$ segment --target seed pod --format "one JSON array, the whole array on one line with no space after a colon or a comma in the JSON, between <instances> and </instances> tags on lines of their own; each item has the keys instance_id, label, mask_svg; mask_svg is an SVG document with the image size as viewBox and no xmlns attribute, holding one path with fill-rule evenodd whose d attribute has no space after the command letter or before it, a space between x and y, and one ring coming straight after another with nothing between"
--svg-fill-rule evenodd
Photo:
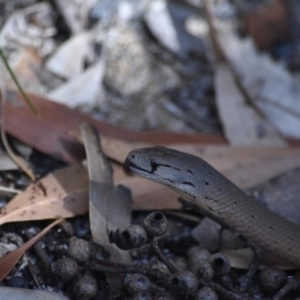
<instances>
[{"instance_id":1,"label":"seed pod","mask_svg":"<svg viewBox=\"0 0 300 300\"><path fill-rule=\"evenodd\" d=\"M187 260L183 257L173 257L175 258L171 259L171 263L176 267L178 271L183 271L188 270L188 264Z\"/></svg>"},{"instance_id":2,"label":"seed pod","mask_svg":"<svg viewBox=\"0 0 300 300\"><path fill-rule=\"evenodd\" d=\"M214 275L214 271L212 266L210 262L206 261L196 261L190 268L191 271L199 278L207 278L212 279Z\"/></svg>"},{"instance_id":3,"label":"seed pod","mask_svg":"<svg viewBox=\"0 0 300 300\"><path fill-rule=\"evenodd\" d=\"M229 273L231 269L230 263L227 257L221 253L216 253L211 256L210 261L214 271L214 275L217 276L222 276Z\"/></svg>"},{"instance_id":4,"label":"seed pod","mask_svg":"<svg viewBox=\"0 0 300 300\"><path fill-rule=\"evenodd\" d=\"M198 290L199 282L195 274L189 271L182 271L184 272L179 272L171 276L171 284L173 288L172 293L174 290L174 293L178 293L184 297L191 297L195 296L195 295Z\"/></svg>"},{"instance_id":5,"label":"seed pod","mask_svg":"<svg viewBox=\"0 0 300 300\"><path fill-rule=\"evenodd\" d=\"M156 294L154 300L175 300L174 296L171 293L167 292L158 292L160 293Z\"/></svg>"},{"instance_id":6,"label":"seed pod","mask_svg":"<svg viewBox=\"0 0 300 300\"><path fill-rule=\"evenodd\" d=\"M138 225L132 225L125 229L119 228L115 231L111 231L109 235L109 238L110 242L116 244L119 248L123 250L127 250L140 247L146 244L148 238L147 233L143 227Z\"/></svg>"},{"instance_id":7,"label":"seed pod","mask_svg":"<svg viewBox=\"0 0 300 300\"><path fill-rule=\"evenodd\" d=\"M198 291L198 292L195 298L195 300L218 300L218 297L216 293L212 288L206 286L202 288Z\"/></svg>"},{"instance_id":8,"label":"seed pod","mask_svg":"<svg viewBox=\"0 0 300 300\"><path fill-rule=\"evenodd\" d=\"M147 292L143 291L145 292L140 292L134 293L130 299L133 300L153 300L153 298L151 294L152 293Z\"/></svg>"},{"instance_id":9,"label":"seed pod","mask_svg":"<svg viewBox=\"0 0 300 300\"><path fill-rule=\"evenodd\" d=\"M70 258L65 257L65 258L58 259L57 261L51 263L50 269L52 274L59 279L65 282L69 281L75 277L79 271L79 268L78 263L74 260Z\"/></svg>"},{"instance_id":10,"label":"seed pod","mask_svg":"<svg viewBox=\"0 0 300 300\"><path fill-rule=\"evenodd\" d=\"M164 214L158 211L156 212L150 213L144 220L144 227L148 234L152 237L157 237L162 235L166 232L167 228L167 219Z\"/></svg>"},{"instance_id":11,"label":"seed pod","mask_svg":"<svg viewBox=\"0 0 300 300\"><path fill-rule=\"evenodd\" d=\"M90 255L90 246L88 242L82 239L79 239L75 237L71 237L69 240L68 249L68 257L69 257L75 260L79 263L81 263L85 262L89 259Z\"/></svg>"},{"instance_id":12,"label":"seed pod","mask_svg":"<svg viewBox=\"0 0 300 300\"><path fill-rule=\"evenodd\" d=\"M130 295L132 295L136 293L145 291L146 292L150 291L151 285L151 284L150 280L146 276L139 274L126 274L123 280L123 285L126 289Z\"/></svg>"},{"instance_id":13,"label":"seed pod","mask_svg":"<svg viewBox=\"0 0 300 300\"><path fill-rule=\"evenodd\" d=\"M195 263L201 261L209 261L211 256L210 252L209 252L206 250L196 246L189 249L187 254L189 262L191 266Z\"/></svg>"},{"instance_id":14,"label":"seed pod","mask_svg":"<svg viewBox=\"0 0 300 300\"><path fill-rule=\"evenodd\" d=\"M98 286L97 281L95 277L89 273L85 273L84 275L78 278L73 287L73 293L76 299L83 299L88 300L86 299L91 299L96 295L98 290Z\"/></svg>"},{"instance_id":15,"label":"seed pod","mask_svg":"<svg viewBox=\"0 0 300 300\"><path fill-rule=\"evenodd\" d=\"M284 285L287 281L287 276L285 272L279 269L275 268L268 267L264 269L263 269L259 275L259 277L258 281L262 291L270 295L272 295L279 291Z\"/></svg>"}]
</instances>

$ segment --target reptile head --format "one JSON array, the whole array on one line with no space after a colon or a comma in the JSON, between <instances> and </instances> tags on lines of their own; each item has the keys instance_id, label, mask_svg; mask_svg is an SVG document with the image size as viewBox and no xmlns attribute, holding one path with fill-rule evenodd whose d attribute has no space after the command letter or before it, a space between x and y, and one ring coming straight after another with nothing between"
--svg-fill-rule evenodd
<instances>
[{"instance_id":1,"label":"reptile head","mask_svg":"<svg viewBox=\"0 0 300 300\"><path fill-rule=\"evenodd\" d=\"M199 164L203 163L209 166L202 160L195 156L164 147L152 147L148 148L144 148L131 151L128 155L124 163L124 171L129 174L134 174L162 183L191 196L195 195L197 186L197 175L200 167Z\"/></svg>"}]
</instances>

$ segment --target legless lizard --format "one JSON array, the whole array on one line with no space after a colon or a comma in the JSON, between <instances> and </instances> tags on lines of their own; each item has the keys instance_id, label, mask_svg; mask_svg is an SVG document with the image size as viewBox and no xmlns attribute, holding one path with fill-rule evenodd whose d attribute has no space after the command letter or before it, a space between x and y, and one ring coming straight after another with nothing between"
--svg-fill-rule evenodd
<instances>
[{"instance_id":1,"label":"legless lizard","mask_svg":"<svg viewBox=\"0 0 300 300\"><path fill-rule=\"evenodd\" d=\"M253 242L258 246L300 267L300 228L297 224L292 223L267 209L245 193L201 158L181 152L163 147L153 147L138 149L130 152L124 164L124 168L128 173L135 174L168 186L175 190L183 197L203 209L211 215Z\"/></svg>"}]
</instances>

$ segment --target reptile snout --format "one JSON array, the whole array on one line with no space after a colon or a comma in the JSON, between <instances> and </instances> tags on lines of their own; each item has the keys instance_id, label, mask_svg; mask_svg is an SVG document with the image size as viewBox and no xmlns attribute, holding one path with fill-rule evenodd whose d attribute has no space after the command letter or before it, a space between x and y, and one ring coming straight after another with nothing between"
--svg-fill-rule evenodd
<instances>
[{"instance_id":1,"label":"reptile snout","mask_svg":"<svg viewBox=\"0 0 300 300\"><path fill-rule=\"evenodd\" d=\"M130 167L132 164L128 158L127 158L123 164L123 169L125 173L129 175L133 175L133 174Z\"/></svg>"}]
</instances>

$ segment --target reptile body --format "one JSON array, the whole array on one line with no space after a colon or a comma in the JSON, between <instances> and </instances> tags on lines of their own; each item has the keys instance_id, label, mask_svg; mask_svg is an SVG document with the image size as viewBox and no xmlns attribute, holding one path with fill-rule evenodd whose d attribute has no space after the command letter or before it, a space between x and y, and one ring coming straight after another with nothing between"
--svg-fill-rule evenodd
<instances>
[{"instance_id":1,"label":"reptile body","mask_svg":"<svg viewBox=\"0 0 300 300\"><path fill-rule=\"evenodd\" d=\"M177 191L182 197L196 205L221 222L226 224L234 230L250 240L259 247L272 253L295 265L300 266L300 227L276 214L257 202L254 198L249 196L201 158L185 153L163 147L151 147L131 151L128 155L123 167L127 173L138 175L168 186Z\"/></svg>"}]
</instances>

